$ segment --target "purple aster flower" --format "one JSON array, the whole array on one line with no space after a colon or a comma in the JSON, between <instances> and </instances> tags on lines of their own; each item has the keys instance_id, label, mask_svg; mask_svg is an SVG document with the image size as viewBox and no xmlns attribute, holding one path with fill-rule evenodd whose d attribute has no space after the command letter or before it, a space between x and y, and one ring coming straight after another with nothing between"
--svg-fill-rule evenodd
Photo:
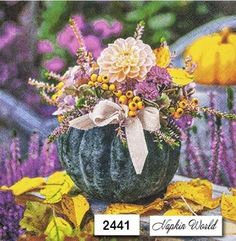
<instances>
[{"instance_id":1,"label":"purple aster flower","mask_svg":"<svg viewBox=\"0 0 236 241\"><path fill-rule=\"evenodd\" d=\"M166 85L166 86L170 85L171 81L171 77L165 68L157 67L159 66L155 66L151 68L151 69L147 75L147 80L148 82L151 81L157 84L158 85Z\"/></svg>"},{"instance_id":2,"label":"purple aster flower","mask_svg":"<svg viewBox=\"0 0 236 241\"><path fill-rule=\"evenodd\" d=\"M48 40L40 40L37 45L38 52L39 54L50 53L53 51L53 44Z\"/></svg>"},{"instance_id":3,"label":"purple aster flower","mask_svg":"<svg viewBox=\"0 0 236 241\"><path fill-rule=\"evenodd\" d=\"M135 94L139 95L144 98L152 101L156 100L159 95L159 93L156 84L152 82L148 82L144 81L136 84L135 89Z\"/></svg>"},{"instance_id":4,"label":"purple aster flower","mask_svg":"<svg viewBox=\"0 0 236 241\"><path fill-rule=\"evenodd\" d=\"M55 57L51 59L44 62L44 64L43 64L46 69L50 71L57 72L61 71L65 65L64 60L58 57Z\"/></svg>"}]
</instances>

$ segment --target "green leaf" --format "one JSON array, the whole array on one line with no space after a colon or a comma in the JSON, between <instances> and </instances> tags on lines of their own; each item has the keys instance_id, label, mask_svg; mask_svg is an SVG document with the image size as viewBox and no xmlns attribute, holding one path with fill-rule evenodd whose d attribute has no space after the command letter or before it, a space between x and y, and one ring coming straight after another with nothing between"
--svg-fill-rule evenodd
<instances>
[{"instance_id":1,"label":"green leaf","mask_svg":"<svg viewBox=\"0 0 236 241\"><path fill-rule=\"evenodd\" d=\"M159 14L149 19L148 24L148 25L151 29L156 30L164 28L170 27L175 23L176 17L174 13L168 13L164 14Z\"/></svg>"},{"instance_id":2,"label":"green leaf","mask_svg":"<svg viewBox=\"0 0 236 241\"><path fill-rule=\"evenodd\" d=\"M83 106L85 103L85 97L81 97L77 100L76 107L79 108L83 107Z\"/></svg>"},{"instance_id":3,"label":"green leaf","mask_svg":"<svg viewBox=\"0 0 236 241\"><path fill-rule=\"evenodd\" d=\"M128 13L126 17L127 21L139 21L143 19L145 19L149 17L153 14L161 9L163 4L160 2L148 2L150 3L145 3L142 7L138 8L135 10Z\"/></svg>"},{"instance_id":4,"label":"green leaf","mask_svg":"<svg viewBox=\"0 0 236 241\"><path fill-rule=\"evenodd\" d=\"M29 232L33 232L37 235L39 235L43 234L49 222L49 220L52 214L51 209L47 207L47 205L36 202L29 202L29 200L26 204L26 207L23 218L20 222L20 225L22 229L27 229L25 230Z\"/></svg>"},{"instance_id":5,"label":"green leaf","mask_svg":"<svg viewBox=\"0 0 236 241\"><path fill-rule=\"evenodd\" d=\"M197 3L196 9L196 13L199 15L204 15L208 13L209 12L208 5L207 7L206 3L199 3L198 5Z\"/></svg>"},{"instance_id":6,"label":"green leaf","mask_svg":"<svg viewBox=\"0 0 236 241\"><path fill-rule=\"evenodd\" d=\"M227 91L226 89L227 93L227 106L230 112L233 108L234 98L234 91L231 87L227 87Z\"/></svg>"},{"instance_id":7,"label":"green leaf","mask_svg":"<svg viewBox=\"0 0 236 241\"><path fill-rule=\"evenodd\" d=\"M165 30L154 31L156 32L153 34L151 39L153 43L157 44L158 42L158 44L162 42L163 40L168 42L168 41L171 37L171 32L169 30L165 29Z\"/></svg>"},{"instance_id":8,"label":"green leaf","mask_svg":"<svg viewBox=\"0 0 236 241\"><path fill-rule=\"evenodd\" d=\"M73 232L73 230L71 226L67 221L62 218L53 216L53 217L47 227L45 233L47 236L46 241L64 241L65 237L69 237L72 236Z\"/></svg>"},{"instance_id":9,"label":"green leaf","mask_svg":"<svg viewBox=\"0 0 236 241\"><path fill-rule=\"evenodd\" d=\"M194 134L197 134L198 128L197 130L197 126L192 126L191 129Z\"/></svg>"}]
</instances>

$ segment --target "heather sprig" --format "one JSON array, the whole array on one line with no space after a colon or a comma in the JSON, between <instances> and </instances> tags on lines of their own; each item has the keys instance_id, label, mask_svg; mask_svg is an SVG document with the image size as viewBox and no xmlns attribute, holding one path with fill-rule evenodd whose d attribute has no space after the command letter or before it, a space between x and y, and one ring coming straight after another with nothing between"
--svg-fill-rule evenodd
<instances>
[{"instance_id":1,"label":"heather sprig","mask_svg":"<svg viewBox=\"0 0 236 241\"><path fill-rule=\"evenodd\" d=\"M134 35L134 38L138 40L140 40L142 37L144 31L145 23L144 21L140 21L137 25Z\"/></svg>"}]
</instances>

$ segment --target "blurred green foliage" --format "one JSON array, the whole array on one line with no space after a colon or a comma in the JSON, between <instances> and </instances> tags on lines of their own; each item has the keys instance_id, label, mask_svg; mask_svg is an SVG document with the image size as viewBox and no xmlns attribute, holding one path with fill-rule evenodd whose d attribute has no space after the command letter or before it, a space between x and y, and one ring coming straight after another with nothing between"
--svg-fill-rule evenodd
<instances>
[{"instance_id":1,"label":"blurred green foliage","mask_svg":"<svg viewBox=\"0 0 236 241\"><path fill-rule=\"evenodd\" d=\"M47 1L43 2L39 2L39 11L38 21L39 25L38 34L39 39L48 39L55 44L54 52L46 55L43 59L49 59L54 56L58 56L66 60L71 64L74 59L66 50L59 47L56 42L57 33L67 24L70 17L75 14L83 15L88 22L102 18L110 22L117 20L123 24L123 29L121 37L133 36L137 23L144 19L145 23L145 32L143 38L144 42L149 43L153 48L158 47L162 38L166 39L169 44L172 43L180 37L197 27L221 16L233 14L236 9L236 4L232 3L197 1L82 1L78 2L74 1ZM102 41L104 44L113 41L114 37Z\"/></svg>"},{"instance_id":2,"label":"blurred green foliage","mask_svg":"<svg viewBox=\"0 0 236 241\"><path fill-rule=\"evenodd\" d=\"M146 24L144 40L154 46L158 44L161 37L165 37L165 39L171 43L184 34L198 26L218 17L227 14L231 14L232 9L235 9L235 4L221 6L222 3L213 2L195 1L121 1L108 2L98 1L83 1L79 2L67 1L47 1L40 3L41 9L39 36L42 40L46 38L52 41L55 40L56 33L67 23L70 16L74 14L80 14L84 15L87 21L103 18L109 21L116 19L120 21L124 24L124 28L122 36L128 36L132 35L135 29L136 25L140 20L144 20Z\"/></svg>"}]
</instances>

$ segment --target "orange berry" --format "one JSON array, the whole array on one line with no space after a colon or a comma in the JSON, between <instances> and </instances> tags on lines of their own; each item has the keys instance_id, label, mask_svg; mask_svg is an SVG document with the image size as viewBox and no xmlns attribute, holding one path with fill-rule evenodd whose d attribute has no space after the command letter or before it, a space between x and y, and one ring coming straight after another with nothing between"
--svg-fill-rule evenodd
<instances>
[{"instance_id":1,"label":"orange berry","mask_svg":"<svg viewBox=\"0 0 236 241\"><path fill-rule=\"evenodd\" d=\"M129 98L132 98L133 96L133 92L130 90L126 92L126 96Z\"/></svg>"},{"instance_id":2,"label":"orange berry","mask_svg":"<svg viewBox=\"0 0 236 241\"><path fill-rule=\"evenodd\" d=\"M101 87L103 90L108 90L109 89L108 84L104 83L103 83Z\"/></svg>"},{"instance_id":3,"label":"orange berry","mask_svg":"<svg viewBox=\"0 0 236 241\"><path fill-rule=\"evenodd\" d=\"M127 97L125 95L121 95L119 98L119 103L122 104L127 104Z\"/></svg>"},{"instance_id":4,"label":"orange berry","mask_svg":"<svg viewBox=\"0 0 236 241\"><path fill-rule=\"evenodd\" d=\"M174 111L174 118L178 119L183 115L184 111L182 108L178 108L176 111L175 113Z\"/></svg>"},{"instance_id":5,"label":"orange berry","mask_svg":"<svg viewBox=\"0 0 236 241\"><path fill-rule=\"evenodd\" d=\"M122 91L120 90L116 91L113 92L115 96L119 97L118 98L122 95Z\"/></svg>"},{"instance_id":6,"label":"orange berry","mask_svg":"<svg viewBox=\"0 0 236 241\"><path fill-rule=\"evenodd\" d=\"M131 117L136 117L137 114L136 111L129 110L131 111L128 112L128 116Z\"/></svg>"},{"instance_id":7,"label":"orange berry","mask_svg":"<svg viewBox=\"0 0 236 241\"><path fill-rule=\"evenodd\" d=\"M198 98L194 98L191 100L191 104L192 103L197 106L198 104L199 106L199 102Z\"/></svg>"},{"instance_id":8,"label":"orange berry","mask_svg":"<svg viewBox=\"0 0 236 241\"><path fill-rule=\"evenodd\" d=\"M180 108L185 109L187 106L187 101L185 100L183 100L179 102L179 106Z\"/></svg>"},{"instance_id":9,"label":"orange berry","mask_svg":"<svg viewBox=\"0 0 236 241\"><path fill-rule=\"evenodd\" d=\"M133 100L136 104L141 101L141 98L139 96L135 96L133 99Z\"/></svg>"},{"instance_id":10,"label":"orange berry","mask_svg":"<svg viewBox=\"0 0 236 241\"><path fill-rule=\"evenodd\" d=\"M129 110L134 111L138 110L136 109L138 108L136 103L132 101L129 103Z\"/></svg>"},{"instance_id":11,"label":"orange berry","mask_svg":"<svg viewBox=\"0 0 236 241\"><path fill-rule=\"evenodd\" d=\"M97 81L101 83L102 81L102 76L99 75L97 78Z\"/></svg>"},{"instance_id":12,"label":"orange berry","mask_svg":"<svg viewBox=\"0 0 236 241\"><path fill-rule=\"evenodd\" d=\"M103 75L105 76L102 76L102 82L104 83L108 83L109 81L109 79L107 75Z\"/></svg>"},{"instance_id":13,"label":"orange berry","mask_svg":"<svg viewBox=\"0 0 236 241\"><path fill-rule=\"evenodd\" d=\"M89 86L93 87L95 83L93 81L89 81L88 84Z\"/></svg>"},{"instance_id":14,"label":"orange berry","mask_svg":"<svg viewBox=\"0 0 236 241\"><path fill-rule=\"evenodd\" d=\"M96 75L98 74L93 74L90 76L90 80L94 82L96 81L98 76Z\"/></svg>"},{"instance_id":15,"label":"orange berry","mask_svg":"<svg viewBox=\"0 0 236 241\"><path fill-rule=\"evenodd\" d=\"M109 87L110 92L111 91L115 91L116 87L115 84L110 84Z\"/></svg>"},{"instance_id":16,"label":"orange berry","mask_svg":"<svg viewBox=\"0 0 236 241\"><path fill-rule=\"evenodd\" d=\"M144 109L144 103L141 101L140 100L137 104L138 109L140 110Z\"/></svg>"}]
</instances>

